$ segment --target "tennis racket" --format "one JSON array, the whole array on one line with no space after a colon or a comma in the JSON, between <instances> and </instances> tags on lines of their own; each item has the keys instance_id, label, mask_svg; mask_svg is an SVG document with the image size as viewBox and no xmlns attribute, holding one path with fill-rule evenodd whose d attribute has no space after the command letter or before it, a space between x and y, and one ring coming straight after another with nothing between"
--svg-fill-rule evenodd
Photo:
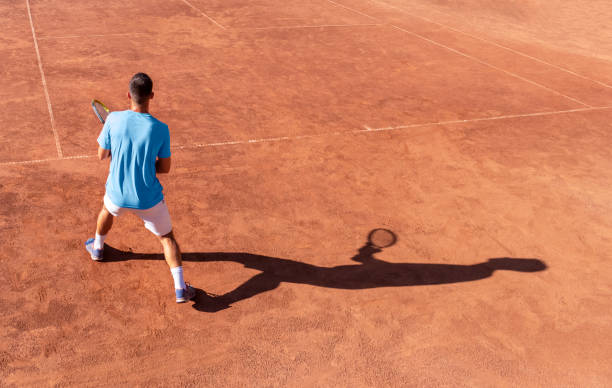
<instances>
[{"instance_id":1,"label":"tennis racket","mask_svg":"<svg viewBox=\"0 0 612 388\"><path fill-rule=\"evenodd\" d=\"M379 228L371 231L368 236L368 244L376 248L380 249L390 247L396 243L397 239L396 235L392 231L385 229Z\"/></svg>"},{"instance_id":2,"label":"tennis racket","mask_svg":"<svg viewBox=\"0 0 612 388\"><path fill-rule=\"evenodd\" d=\"M101 122L103 124L104 124L110 111L103 103L98 100L94 99L91 103L94 112L96 116Z\"/></svg>"}]
</instances>

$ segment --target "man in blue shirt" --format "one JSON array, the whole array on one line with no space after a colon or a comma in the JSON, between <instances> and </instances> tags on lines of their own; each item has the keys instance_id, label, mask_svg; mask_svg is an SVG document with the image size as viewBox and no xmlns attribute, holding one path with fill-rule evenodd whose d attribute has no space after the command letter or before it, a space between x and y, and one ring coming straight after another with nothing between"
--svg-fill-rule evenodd
<instances>
[{"instance_id":1,"label":"man in blue shirt","mask_svg":"<svg viewBox=\"0 0 612 388\"><path fill-rule=\"evenodd\" d=\"M143 73L137 73L132 78L129 85L128 97L131 102L130 110L110 113L98 138L98 155L101 160L111 158L104 199L104 205L98 217L95 238L88 239L84 245L94 261L103 260L104 241L112 226L114 218L126 212L130 212L139 216L144 222L145 227L159 238L163 247L165 259L171 270L175 285L176 303L183 303L195 297L195 290L184 282L180 250L172 232L170 216L164 199L162 186L157 178L156 173L168 173L171 165L170 136L168 126L155 118L149 112L149 103L154 96L151 77Z\"/></svg>"}]
</instances>

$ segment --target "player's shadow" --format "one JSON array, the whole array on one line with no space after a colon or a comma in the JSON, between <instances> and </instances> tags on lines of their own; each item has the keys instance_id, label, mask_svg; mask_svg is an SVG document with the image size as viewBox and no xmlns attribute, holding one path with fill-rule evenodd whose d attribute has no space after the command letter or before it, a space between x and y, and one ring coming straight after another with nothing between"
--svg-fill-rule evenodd
<instances>
[{"instance_id":1,"label":"player's shadow","mask_svg":"<svg viewBox=\"0 0 612 388\"><path fill-rule=\"evenodd\" d=\"M332 267L322 267L298 261L240 252L213 252L183 253L183 261L210 262L229 261L239 263L248 268L256 269L260 272L236 288L222 295L212 295L198 289L193 307L200 311L213 312L228 308L234 303L277 288L283 282L305 284L322 287L342 289L360 289L444 284L473 281L489 277L497 270L509 270L521 272L533 272L545 270L547 266L543 261L531 258L492 258L480 263L469 265L419 263L396 263L379 260L374 255L382 250L378 249L367 242L352 259L360 264L343 265ZM105 245L104 262L112 262L130 260L163 260L163 254L145 254L122 251Z\"/></svg>"}]
</instances>

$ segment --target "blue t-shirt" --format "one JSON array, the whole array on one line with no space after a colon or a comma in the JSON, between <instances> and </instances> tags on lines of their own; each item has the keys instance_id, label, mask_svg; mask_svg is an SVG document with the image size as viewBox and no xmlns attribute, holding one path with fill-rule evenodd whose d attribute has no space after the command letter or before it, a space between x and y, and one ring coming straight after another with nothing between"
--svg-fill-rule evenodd
<instances>
[{"instance_id":1,"label":"blue t-shirt","mask_svg":"<svg viewBox=\"0 0 612 388\"><path fill-rule=\"evenodd\" d=\"M156 176L156 158L167 158L171 156L169 130L167 125L148 114L127 110L110 113L98 138L98 143L102 148L111 150L111 160L109 173L106 185L106 193L113 204L120 207L138 209L148 209L154 206L163 199L162 186Z\"/></svg>"}]
</instances>

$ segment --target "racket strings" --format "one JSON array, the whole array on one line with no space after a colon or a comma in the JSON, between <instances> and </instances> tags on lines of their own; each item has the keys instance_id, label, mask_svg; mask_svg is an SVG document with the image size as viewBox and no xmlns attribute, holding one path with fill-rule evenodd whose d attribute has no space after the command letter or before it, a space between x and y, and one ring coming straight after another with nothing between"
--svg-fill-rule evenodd
<instances>
[{"instance_id":1,"label":"racket strings","mask_svg":"<svg viewBox=\"0 0 612 388\"><path fill-rule=\"evenodd\" d=\"M369 233L368 242L372 245L379 248L385 248L395 244L397 238L394 233L389 230L385 229L376 229Z\"/></svg>"},{"instance_id":2,"label":"racket strings","mask_svg":"<svg viewBox=\"0 0 612 388\"><path fill-rule=\"evenodd\" d=\"M94 100L93 102L92 100L92 105L94 112L100 121L103 123L105 122L107 117L109 113L109 109L102 103L100 101Z\"/></svg>"}]
</instances>

